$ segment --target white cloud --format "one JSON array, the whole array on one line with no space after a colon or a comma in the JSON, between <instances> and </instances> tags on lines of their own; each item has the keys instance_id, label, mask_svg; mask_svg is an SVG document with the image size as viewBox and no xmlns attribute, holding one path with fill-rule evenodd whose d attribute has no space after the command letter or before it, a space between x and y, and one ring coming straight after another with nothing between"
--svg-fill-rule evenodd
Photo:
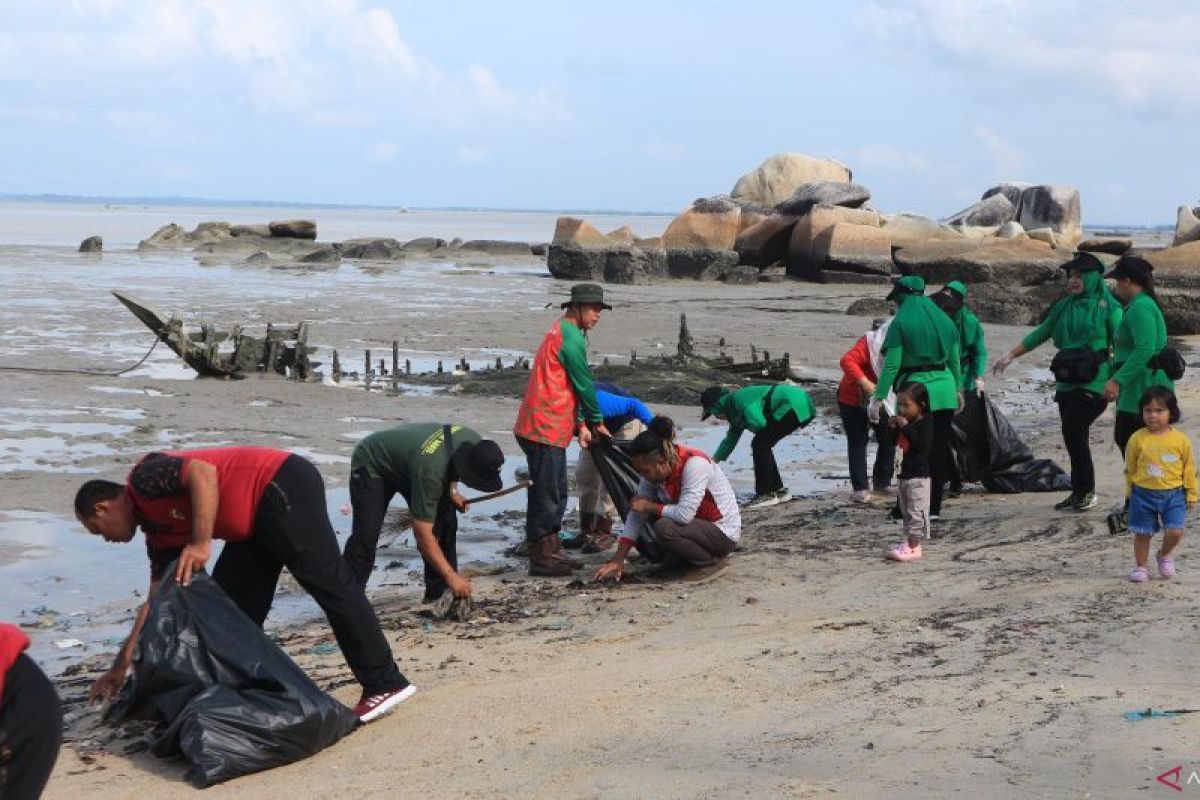
<instances>
[{"instance_id":1,"label":"white cloud","mask_svg":"<svg viewBox=\"0 0 1200 800\"><path fill-rule=\"evenodd\" d=\"M1017 92L1035 93L1040 96L1090 94L1129 111L1149 111L1166 114L1194 114L1200 111L1200 93L1195 92L1195 76L1200 74L1200 48L1196 43L1196 31L1200 30L1200 6L1159 0L1131 3L1115 0L1048 2L1036 0L874 0L857 17L860 28L882 40L894 42L906 58L925 49L946 60L973 84L1003 85Z\"/></svg>"},{"instance_id":2,"label":"white cloud","mask_svg":"<svg viewBox=\"0 0 1200 800\"><path fill-rule=\"evenodd\" d=\"M1028 154L1013 145L985 125L979 124L972 130L975 136L983 145L991 160L993 176L1000 180L1015 180L1028 165L1030 161Z\"/></svg>"},{"instance_id":3,"label":"white cloud","mask_svg":"<svg viewBox=\"0 0 1200 800\"><path fill-rule=\"evenodd\" d=\"M854 150L849 161L853 166L884 171L905 172L922 172L930 168L927 159L921 154L890 144L868 144Z\"/></svg>"},{"instance_id":4,"label":"white cloud","mask_svg":"<svg viewBox=\"0 0 1200 800\"><path fill-rule=\"evenodd\" d=\"M490 155L490 151L484 146L461 146L456 149L455 156L457 160L463 163L478 163L487 160Z\"/></svg>"},{"instance_id":5,"label":"white cloud","mask_svg":"<svg viewBox=\"0 0 1200 800\"><path fill-rule=\"evenodd\" d=\"M263 116L288 115L315 124L344 124L350 116L343 108L385 109L440 125L548 123L570 119L571 113L556 87L550 85L524 90L505 85L486 65L474 65L460 72L449 72L413 51L401 36L401 27L390 11L353 0L75 0L68 6L26 3L19 21L0 32L0 78L41 97L75 93L86 85L93 97L106 94L186 97L190 101L207 93L234 104L239 101Z\"/></svg>"}]
</instances>

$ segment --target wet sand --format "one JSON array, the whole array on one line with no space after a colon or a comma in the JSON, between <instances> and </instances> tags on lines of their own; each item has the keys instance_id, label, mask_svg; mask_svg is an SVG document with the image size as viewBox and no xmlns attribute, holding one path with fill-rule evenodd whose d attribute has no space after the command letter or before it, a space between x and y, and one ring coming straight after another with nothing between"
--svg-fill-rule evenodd
<instances>
[{"instance_id":1,"label":"wet sand","mask_svg":"<svg viewBox=\"0 0 1200 800\"><path fill-rule=\"evenodd\" d=\"M646 583L609 587L527 579L519 570L475 579L482 617L469 624L434 622L419 615L417 583L381 589L376 600L400 665L421 691L396 712L307 761L208 790L205 796L444 796L923 797L961 792L1006 796L1127 796L1196 752L1196 716L1127 722L1125 710L1190 707L1194 577L1185 539L1178 580L1134 586L1123 581L1131 559L1128 539L1108 535L1102 511L1119 493L1119 456L1110 446L1111 410L1092 431L1103 505L1088 515L1060 515L1049 510L1059 495L968 495L951 503L923 562L893 566L880 558L900 529L882 520L884 508L848 507L844 459L830 427L794 436L784 476L809 494L785 507L747 514L744 541L727 574L702 587ZM296 448L317 459L331 489L343 487L355 434L403 421L455 419L495 436L512 460L521 460L509 433L518 401L457 394L388 396L345 387L302 385L257 376L233 382L7 373L0 387L0 409L36 410L38 424L89 421L122 429L5 429L6 440L58 439L31 465L0 448L1 509L70 516L70 496L85 475L120 479L138 455L152 448L235 442ZM838 359L870 322L841 313L869 287L768 284L748 288L674 283L650 287L610 287L614 305L590 340L594 360L673 349L681 309L702 350L714 351L721 335L740 358L750 346L791 355L812 379L835 381ZM418 297L365 291L352 275L346 291L288 292L286 304L255 313L320 318L314 336L331 346L380 346L405 329L416 347L455 356L490 348L529 352L552 322L566 285L539 277L532 265L499 267L486 279L439 266L434 285L458 310L415 316ZM61 679L75 744L64 749L46 796L183 796L182 767L136 751L136 739L111 739L79 699L106 654L91 650ZM1049 351L1028 356L992 387L1036 453L1066 463L1044 370ZM315 656L311 647L329 636L323 622L279 631L288 649L344 702L358 699L339 654ZM715 443L721 424L698 423L696 408L669 407L690 442ZM988 325L992 357L1012 345L1025 330ZM749 474L749 442L744 440L729 466L742 490ZM220 295L216 279L188 295L195 308ZM209 312L209 321L228 325L237 306L229 298ZM55 351L43 356L48 367L79 363L79 357ZM1185 414L1197 405L1189 374L1182 391ZM0 421L12 425L29 416L5 411ZM113 558L142 559L140 546Z\"/></svg>"}]
</instances>

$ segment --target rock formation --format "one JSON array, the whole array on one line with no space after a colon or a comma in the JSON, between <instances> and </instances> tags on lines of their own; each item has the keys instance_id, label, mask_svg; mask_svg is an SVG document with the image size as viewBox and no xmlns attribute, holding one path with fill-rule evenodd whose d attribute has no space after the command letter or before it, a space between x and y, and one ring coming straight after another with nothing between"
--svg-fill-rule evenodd
<instances>
[{"instance_id":1,"label":"rock formation","mask_svg":"<svg viewBox=\"0 0 1200 800\"><path fill-rule=\"evenodd\" d=\"M795 153L784 153L771 156L755 169L744 175L737 181L730 194L734 200L755 203L773 207L790 197L800 185L819 180L849 182L853 179L849 168L831 159L821 159Z\"/></svg>"}]
</instances>

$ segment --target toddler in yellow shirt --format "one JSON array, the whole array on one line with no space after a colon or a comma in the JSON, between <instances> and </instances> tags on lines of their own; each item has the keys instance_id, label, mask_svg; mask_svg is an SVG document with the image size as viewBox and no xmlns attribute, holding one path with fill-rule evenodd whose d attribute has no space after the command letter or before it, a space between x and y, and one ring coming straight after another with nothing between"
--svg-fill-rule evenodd
<instances>
[{"instance_id":1,"label":"toddler in yellow shirt","mask_svg":"<svg viewBox=\"0 0 1200 800\"><path fill-rule=\"evenodd\" d=\"M1128 577L1131 582L1145 582L1150 577L1147 566L1152 536L1165 527L1164 537L1156 558L1158 573L1163 580L1173 578L1176 570L1171 554L1182 538L1188 513L1196 506L1198 492L1197 472L1191 442L1185 434L1171 426L1181 418L1174 392L1164 387L1152 387L1145 392L1140 401L1140 409L1145 426L1134 433L1127 444L1125 463L1126 486L1129 500L1128 529L1134 536L1135 567Z\"/></svg>"}]
</instances>

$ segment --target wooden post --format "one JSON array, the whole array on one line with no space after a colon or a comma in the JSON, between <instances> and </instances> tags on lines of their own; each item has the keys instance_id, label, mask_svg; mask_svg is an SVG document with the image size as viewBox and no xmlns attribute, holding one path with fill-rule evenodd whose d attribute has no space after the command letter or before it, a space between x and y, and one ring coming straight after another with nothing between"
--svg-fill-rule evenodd
<instances>
[{"instance_id":1,"label":"wooden post","mask_svg":"<svg viewBox=\"0 0 1200 800\"><path fill-rule=\"evenodd\" d=\"M444 372L443 362L440 359L437 364L437 373L439 374L443 374Z\"/></svg>"},{"instance_id":2,"label":"wooden post","mask_svg":"<svg viewBox=\"0 0 1200 800\"><path fill-rule=\"evenodd\" d=\"M411 361L410 359L405 359L405 375L411 376L412 372Z\"/></svg>"},{"instance_id":3,"label":"wooden post","mask_svg":"<svg viewBox=\"0 0 1200 800\"><path fill-rule=\"evenodd\" d=\"M758 358L757 357L757 350L755 346L751 343L750 349L751 353L751 357L750 359L751 363L757 362Z\"/></svg>"},{"instance_id":4,"label":"wooden post","mask_svg":"<svg viewBox=\"0 0 1200 800\"><path fill-rule=\"evenodd\" d=\"M371 357L371 351L366 348L364 358L364 383L369 384L372 376Z\"/></svg>"},{"instance_id":5,"label":"wooden post","mask_svg":"<svg viewBox=\"0 0 1200 800\"><path fill-rule=\"evenodd\" d=\"M385 363L384 359L380 359L380 366L379 373L380 377L388 375L385 368Z\"/></svg>"},{"instance_id":6,"label":"wooden post","mask_svg":"<svg viewBox=\"0 0 1200 800\"><path fill-rule=\"evenodd\" d=\"M399 360L398 356L399 352L398 340L393 340L392 345L392 374L394 379L399 373Z\"/></svg>"},{"instance_id":7,"label":"wooden post","mask_svg":"<svg viewBox=\"0 0 1200 800\"><path fill-rule=\"evenodd\" d=\"M338 351L334 348L332 358L332 378L335 383L340 383L342 375L340 361Z\"/></svg>"}]
</instances>

